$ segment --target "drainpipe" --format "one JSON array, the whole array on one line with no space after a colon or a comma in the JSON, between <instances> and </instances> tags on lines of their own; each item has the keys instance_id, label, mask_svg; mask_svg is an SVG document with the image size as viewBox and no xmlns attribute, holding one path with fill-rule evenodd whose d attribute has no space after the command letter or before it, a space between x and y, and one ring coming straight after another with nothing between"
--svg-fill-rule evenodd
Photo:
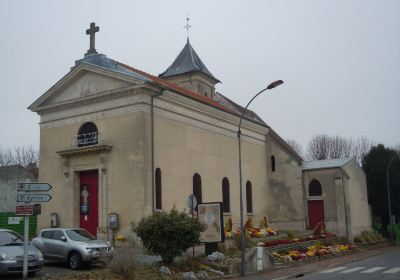
<instances>
[{"instance_id":1,"label":"drainpipe","mask_svg":"<svg viewBox=\"0 0 400 280\"><path fill-rule=\"evenodd\" d=\"M155 173L154 166L155 168L154 159L154 112L154 98L157 97L161 96L165 90L166 89L162 89L161 92L151 96L151 156L152 156L151 160L151 164L152 172L151 171L152 177L152 212L154 215L155 209L155 200L154 196L155 192Z\"/></svg>"},{"instance_id":2,"label":"drainpipe","mask_svg":"<svg viewBox=\"0 0 400 280\"><path fill-rule=\"evenodd\" d=\"M344 207L345 220L346 230L346 237L349 238L350 238L349 234L348 221L347 204L346 197L346 193L344 177L344 172L342 168L341 171L341 175L343 191Z\"/></svg>"}]
</instances>

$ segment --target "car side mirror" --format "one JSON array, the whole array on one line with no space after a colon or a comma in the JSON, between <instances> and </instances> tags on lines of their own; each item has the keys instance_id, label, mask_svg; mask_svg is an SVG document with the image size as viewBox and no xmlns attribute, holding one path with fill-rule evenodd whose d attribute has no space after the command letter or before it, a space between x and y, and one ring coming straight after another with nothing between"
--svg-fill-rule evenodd
<instances>
[{"instance_id":1,"label":"car side mirror","mask_svg":"<svg viewBox=\"0 0 400 280\"><path fill-rule=\"evenodd\" d=\"M61 236L60 240L61 238L61 242L62 241L66 242L67 240L68 239L64 236Z\"/></svg>"}]
</instances>

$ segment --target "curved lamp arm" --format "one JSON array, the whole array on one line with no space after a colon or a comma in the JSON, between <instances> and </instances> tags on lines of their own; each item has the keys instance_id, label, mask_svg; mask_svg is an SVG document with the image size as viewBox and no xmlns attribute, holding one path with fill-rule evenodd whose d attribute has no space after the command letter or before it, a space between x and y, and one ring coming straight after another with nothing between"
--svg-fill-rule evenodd
<instances>
[{"instance_id":1,"label":"curved lamp arm","mask_svg":"<svg viewBox=\"0 0 400 280\"><path fill-rule=\"evenodd\" d=\"M275 81L270 84L265 88L259 92L251 99L243 110L242 110L240 119L238 129L238 136L240 136L241 132L240 128L241 128L242 121L244 116L244 114L247 110L248 107L253 100L259 95L265 91L268 90L272 89L284 83L283 82L282 80L278 80L276 81Z\"/></svg>"}]
</instances>

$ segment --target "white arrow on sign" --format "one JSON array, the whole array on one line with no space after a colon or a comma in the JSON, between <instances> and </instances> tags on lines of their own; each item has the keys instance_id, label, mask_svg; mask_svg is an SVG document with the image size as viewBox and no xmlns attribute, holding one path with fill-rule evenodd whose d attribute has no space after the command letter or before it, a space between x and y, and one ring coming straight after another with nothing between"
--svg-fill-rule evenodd
<instances>
[{"instance_id":1,"label":"white arrow on sign","mask_svg":"<svg viewBox=\"0 0 400 280\"><path fill-rule=\"evenodd\" d=\"M48 191L53 188L52 187L50 184L46 183L19 183L18 187L18 191L41 191L46 192L44 191Z\"/></svg>"},{"instance_id":2,"label":"white arrow on sign","mask_svg":"<svg viewBox=\"0 0 400 280\"><path fill-rule=\"evenodd\" d=\"M53 198L48 194L31 194L17 193L17 202L47 202Z\"/></svg>"}]
</instances>

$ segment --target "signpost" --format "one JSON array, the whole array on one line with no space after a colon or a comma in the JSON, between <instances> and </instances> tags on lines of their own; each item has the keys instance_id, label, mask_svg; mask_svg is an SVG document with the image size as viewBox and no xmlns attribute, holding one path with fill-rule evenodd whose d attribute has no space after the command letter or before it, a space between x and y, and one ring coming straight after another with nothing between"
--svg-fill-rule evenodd
<instances>
[{"instance_id":1,"label":"signpost","mask_svg":"<svg viewBox=\"0 0 400 280\"><path fill-rule=\"evenodd\" d=\"M44 183L19 183L17 191L20 192L24 191L45 192L49 191L53 188L52 187L50 184Z\"/></svg>"},{"instance_id":2,"label":"signpost","mask_svg":"<svg viewBox=\"0 0 400 280\"><path fill-rule=\"evenodd\" d=\"M47 202L53 198L48 194L42 194L38 192L47 192L51 190L52 186L46 183L26 183L19 183L17 187L17 193L16 200L18 204L16 206L16 215L24 216L24 248L23 271L23 279L27 279L28 273L28 250L29 228L29 216L31 215L40 213L40 204L31 205L30 202Z\"/></svg>"},{"instance_id":3,"label":"signpost","mask_svg":"<svg viewBox=\"0 0 400 280\"><path fill-rule=\"evenodd\" d=\"M17 202L48 202L52 197L48 194L35 194L21 193L17 193Z\"/></svg>"}]
</instances>

